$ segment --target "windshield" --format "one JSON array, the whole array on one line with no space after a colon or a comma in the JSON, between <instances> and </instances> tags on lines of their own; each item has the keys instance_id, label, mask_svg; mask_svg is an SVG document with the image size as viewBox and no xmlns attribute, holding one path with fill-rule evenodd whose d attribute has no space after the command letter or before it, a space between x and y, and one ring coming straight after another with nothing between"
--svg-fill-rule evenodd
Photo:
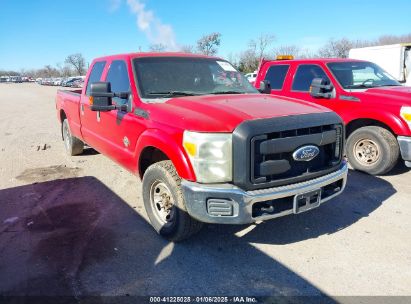
<instances>
[{"instance_id":1,"label":"windshield","mask_svg":"<svg viewBox=\"0 0 411 304\"><path fill-rule=\"evenodd\" d=\"M336 62L328 63L327 65L337 79L341 86L345 89L363 89L386 86L398 86L402 85L393 77L376 64L369 62L354 62Z\"/></svg>"},{"instance_id":2,"label":"windshield","mask_svg":"<svg viewBox=\"0 0 411 304\"><path fill-rule=\"evenodd\" d=\"M134 58L133 63L137 78L137 84L139 92L142 98L147 99L153 99L166 98L176 96L189 96L215 94L233 94L258 93L258 91L248 82L246 78L229 63L225 61L221 60L205 58L181 57L146 57L148 58Z\"/></svg>"}]
</instances>

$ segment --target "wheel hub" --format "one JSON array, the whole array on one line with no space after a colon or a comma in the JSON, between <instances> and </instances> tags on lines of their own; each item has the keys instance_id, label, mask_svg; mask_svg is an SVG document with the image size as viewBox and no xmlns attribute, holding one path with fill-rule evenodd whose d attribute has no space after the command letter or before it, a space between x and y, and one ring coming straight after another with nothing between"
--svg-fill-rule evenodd
<instances>
[{"instance_id":1,"label":"wheel hub","mask_svg":"<svg viewBox=\"0 0 411 304\"><path fill-rule=\"evenodd\" d=\"M150 193L150 197L151 203L154 207L153 209L156 217L164 224L168 223L173 221L174 209L173 210L174 202L173 197L171 192L167 185L160 181L155 181L151 187Z\"/></svg>"},{"instance_id":2,"label":"wheel hub","mask_svg":"<svg viewBox=\"0 0 411 304\"><path fill-rule=\"evenodd\" d=\"M380 151L378 144L373 141L369 139L360 139L354 146L354 152L353 150L356 159L361 163L368 166L375 164L378 160L379 160L380 156L379 150Z\"/></svg>"}]
</instances>

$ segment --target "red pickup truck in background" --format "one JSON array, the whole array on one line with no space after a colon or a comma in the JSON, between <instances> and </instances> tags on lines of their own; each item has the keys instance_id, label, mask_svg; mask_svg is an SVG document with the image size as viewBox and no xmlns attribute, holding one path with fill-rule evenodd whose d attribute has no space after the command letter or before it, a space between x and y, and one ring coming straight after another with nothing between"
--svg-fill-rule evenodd
<instances>
[{"instance_id":1,"label":"red pickup truck in background","mask_svg":"<svg viewBox=\"0 0 411 304\"><path fill-rule=\"evenodd\" d=\"M393 168L401 155L407 166L411 167L411 88L403 86L391 76L378 66L371 62L348 59L308 59L294 60L288 56L281 56L280 60L262 60L255 83L256 88L260 88L261 82L265 92L277 96L296 98L318 104L329 108L341 116L346 125L346 154L351 165L355 169L376 175L385 174Z\"/></svg>"},{"instance_id":2,"label":"red pickup truck in background","mask_svg":"<svg viewBox=\"0 0 411 304\"><path fill-rule=\"evenodd\" d=\"M105 57L94 60L89 70L82 90L58 91L56 99L57 113L66 149L70 156L82 153L85 143L104 154L141 178L144 204L151 223L158 233L173 241L185 239L199 230L202 223L244 224L307 211L340 194L345 187L348 168L343 159L344 127L341 118L329 109L306 102L260 94L227 60L190 54L168 53L138 53Z\"/></svg>"}]
</instances>

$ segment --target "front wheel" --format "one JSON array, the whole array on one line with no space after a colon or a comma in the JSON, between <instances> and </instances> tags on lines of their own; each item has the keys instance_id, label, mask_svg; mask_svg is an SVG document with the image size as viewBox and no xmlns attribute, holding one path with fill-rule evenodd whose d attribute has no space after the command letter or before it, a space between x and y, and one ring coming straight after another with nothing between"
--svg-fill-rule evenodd
<instances>
[{"instance_id":1,"label":"front wheel","mask_svg":"<svg viewBox=\"0 0 411 304\"><path fill-rule=\"evenodd\" d=\"M349 162L354 169L368 173L372 175L381 175L389 172L397 163L399 156L399 147L395 136L389 131L381 127L373 126L367 126L355 130L347 139L346 151Z\"/></svg>"},{"instance_id":2,"label":"front wheel","mask_svg":"<svg viewBox=\"0 0 411 304\"><path fill-rule=\"evenodd\" d=\"M144 174L142 187L144 204L147 214L154 229L162 236L171 241L181 241L188 238L198 232L202 228L202 223L194 219L187 213L185 205L185 199L181 187L181 179L178 175L171 161L161 161L150 166Z\"/></svg>"}]
</instances>

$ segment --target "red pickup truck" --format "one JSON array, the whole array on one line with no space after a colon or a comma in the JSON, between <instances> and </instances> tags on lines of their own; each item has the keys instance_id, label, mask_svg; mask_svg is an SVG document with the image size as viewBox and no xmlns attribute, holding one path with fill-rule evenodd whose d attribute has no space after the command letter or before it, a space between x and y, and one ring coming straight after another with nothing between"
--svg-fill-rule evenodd
<instances>
[{"instance_id":1,"label":"red pickup truck","mask_svg":"<svg viewBox=\"0 0 411 304\"><path fill-rule=\"evenodd\" d=\"M263 81L264 92L277 96L295 98L315 103L329 108L341 116L346 126L346 154L350 163L353 168L375 175L385 174L393 168L401 155L407 166L411 167L411 88L403 86L375 63L349 59L310 59L294 60L285 56L281 56L282 60L262 60L256 80L255 85L258 89Z\"/></svg>"},{"instance_id":2,"label":"red pickup truck","mask_svg":"<svg viewBox=\"0 0 411 304\"><path fill-rule=\"evenodd\" d=\"M141 178L144 204L151 223L157 232L168 239L176 241L185 239L199 230L202 223L244 224L307 211L336 196L342 192L346 184L347 166L343 159L344 129L341 118L330 110L307 102L260 94L228 61L218 58L176 53L136 53L99 58L93 61L86 77L84 89L75 91L58 91L56 99L57 114L68 155L81 154L85 143L104 154Z\"/></svg>"}]
</instances>

